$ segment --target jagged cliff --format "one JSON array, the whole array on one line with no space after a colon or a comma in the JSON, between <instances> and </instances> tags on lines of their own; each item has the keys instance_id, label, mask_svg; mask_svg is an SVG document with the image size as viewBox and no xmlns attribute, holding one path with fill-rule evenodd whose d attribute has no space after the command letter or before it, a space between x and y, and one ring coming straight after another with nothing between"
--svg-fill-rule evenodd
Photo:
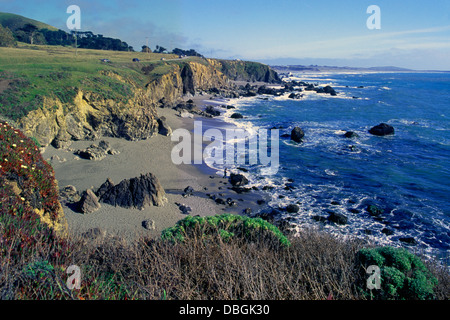
<instances>
[{"instance_id":1,"label":"jagged cliff","mask_svg":"<svg viewBox=\"0 0 450 320\"><path fill-rule=\"evenodd\" d=\"M230 80L277 82L278 76L267 65L250 62L192 58L183 60L160 61L138 66L121 65L103 69L86 75L77 86L64 86L57 81L63 82L71 78L71 73L61 72L46 76L58 79L49 87L53 92L43 93L37 105L33 106L32 110L17 119L18 126L26 135L36 138L44 148L50 144L58 148L68 146L72 140L96 139L102 136L120 137L130 140L140 140L149 138L158 133L158 123L157 106L174 106L185 96L194 95L198 92L212 90L233 96L236 86Z\"/></svg>"},{"instance_id":2,"label":"jagged cliff","mask_svg":"<svg viewBox=\"0 0 450 320\"><path fill-rule=\"evenodd\" d=\"M72 140L94 139L103 136L120 137L130 140L139 140L149 138L158 132L158 123L157 106L166 105L173 105L186 94L194 95L197 90L207 90L213 88L228 88L228 78L208 63L188 62L172 65L172 70L143 86L129 79L112 72L104 74L131 87L131 96L127 101L122 100L106 99L100 94L80 89L76 89L75 97L72 102L64 103L54 97L43 97L43 103L40 108L32 111L17 121L21 129L29 136L35 137L43 147L47 146L51 143L56 147L63 147Z\"/></svg>"},{"instance_id":3,"label":"jagged cliff","mask_svg":"<svg viewBox=\"0 0 450 320\"><path fill-rule=\"evenodd\" d=\"M246 81L251 82L258 81L270 83L277 83L281 82L281 80L276 72L266 65L260 63L248 61L234 60L230 60L208 59L208 62L212 65L218 70L232 80L241 81Z\"/></svg>"}]
</instances>

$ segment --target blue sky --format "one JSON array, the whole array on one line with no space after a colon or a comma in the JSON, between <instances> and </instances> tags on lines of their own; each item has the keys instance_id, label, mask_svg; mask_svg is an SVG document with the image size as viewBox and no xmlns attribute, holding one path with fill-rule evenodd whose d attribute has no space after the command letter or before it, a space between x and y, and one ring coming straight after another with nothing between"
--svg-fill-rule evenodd
<instances>
[{"instance_id":1,"label":"blue sky","mask_svg":"<svg viewBox=\"0 0 450 320\"><path fill-rule=\"evenodd\" d=\"M323 64L345 66L383 66L390 65L418 69L431 69L450 70L450 0L424 1L382 0L323 0L319 1L287 0L270 1L262 0L111 0L50 0L42 1L20 0L0 0L0 11L20 14L67 30L66 21L69 16L66 12L68 6L74 4L81 8L81 29L121 39L138 49L145 44L148 36L151 49L158 44L170 49L177 47L196 50L207 56L223 58L236 58L260 61L272 64ZM378 5L381 11L381 30L369 30L365 24L370 15L366 13L368 5Z\"/></svg>"}]
</instances>

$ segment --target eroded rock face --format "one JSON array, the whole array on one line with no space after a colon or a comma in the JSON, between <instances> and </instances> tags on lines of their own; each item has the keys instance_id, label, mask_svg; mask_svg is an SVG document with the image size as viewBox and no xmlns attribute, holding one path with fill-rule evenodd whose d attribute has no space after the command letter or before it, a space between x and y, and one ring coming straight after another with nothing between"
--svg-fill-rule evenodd
<instances>
[{"instance_id":1,"label":"eroded rock face","mask_svg":"<svg viewBox=\"0 0 450 320\"><path fill-rule=\"evenodd\" d=\"M118 206L126 208L133 208L142 209L147 206L163 206L167 201L165 192L158 179L152 173L148 173L135 178L122 180L119 184L115 185L109 180L101 186L97 192L99 196L100 201L114 206Z\"/></svg>"}]
</instances>

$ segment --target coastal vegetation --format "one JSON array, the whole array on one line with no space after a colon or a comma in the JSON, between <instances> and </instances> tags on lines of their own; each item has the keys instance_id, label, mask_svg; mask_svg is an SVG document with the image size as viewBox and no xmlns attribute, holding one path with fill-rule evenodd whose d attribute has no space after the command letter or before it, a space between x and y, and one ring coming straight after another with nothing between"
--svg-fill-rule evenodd
<instances>
[{"instance_id":1,"label":"coastal vegetation","mask_svg":"<svg viewBox=\"0 0 450 320\"><path fill-rule=\"evenodd\" d=\"M131 244L116 237L99 237L95 232L67 237L65 220L59 204L57 184L51 167L43 159L34 141L7 123L1 122L0 141L1 178L0 200L0 298L5 299L273 299L449 299L449 275L445 268L433 262L424 262L404 249L384 248L373 248L362 242L354 240L340 240L330 235L312 230L305 230L295 237L283 234L278 228L263 220L226 214L210 217L188 217L162 232L161 239L140 238ZM368 276L364 271L368 264L377 264L381 269L382 285L380 291L366 289L365 282ZM80 266L82 276L80 289L69 289L67 270L70 265Z\"/></svg>"},{"instance_id":2,"label":"coastal vegetation","mask_svg":"<svg viewBox=\"0 0 450 320\"><path fill-rule=\"evenodd\" d=\"M186 58L163 53L108 51L67 47L31 44L38 42L45 26L25 27L33 21L27 21L18 28L28 36L30 43L19 42L11 47L0 48L0 116L9 120L0 122L0 299L312 299L449 299L450 277L447 269L433 261L424 261L406 250L387 247L375 248L361 241L339 239L316 230L303 230L295 237L263 219L227 214L208 217L189 216L163 231L159 239L142 237L131 243L119 237L106 237L95 231L69 236L53 168L43 159L39 149L52 143L57 148L69 141L89 139L106 135L132 140L149 138L156 132L161 121L156 108L176 105L179 99L199 90L217 94L234 88L229 80L276 82L279 76L266 65L251 62L208 59L196 56ZM382 281L379 291L366 289L367 267L374 264L380 268ZM79 266L81 271L81 289L71 289L66 270L73 265ZM106 191L113 193L123 190L129 179ZM11 32L4 28L1 34L11 42ZM256 95L248 83L247 93ZM238 187L243 183L236 180L233 184Z\"/></svg>"}]
</instances>

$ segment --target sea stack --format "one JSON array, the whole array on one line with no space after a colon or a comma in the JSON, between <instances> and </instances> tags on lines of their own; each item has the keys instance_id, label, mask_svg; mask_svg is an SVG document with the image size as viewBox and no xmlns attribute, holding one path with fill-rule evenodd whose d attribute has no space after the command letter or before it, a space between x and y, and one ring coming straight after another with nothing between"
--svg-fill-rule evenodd
<instances>
[{"instance_id":1,"label":"sea stack","mask_svg":"<svg viewBox=\"0 0 450 320\"><path fill-rule=\"evenodd\" d=\"M369 130L369 133L379 136L392 135L395 133L394 129L392 126L385 123L382 123L378 125L373 127Z\"/></svg>"}]
</instances>

